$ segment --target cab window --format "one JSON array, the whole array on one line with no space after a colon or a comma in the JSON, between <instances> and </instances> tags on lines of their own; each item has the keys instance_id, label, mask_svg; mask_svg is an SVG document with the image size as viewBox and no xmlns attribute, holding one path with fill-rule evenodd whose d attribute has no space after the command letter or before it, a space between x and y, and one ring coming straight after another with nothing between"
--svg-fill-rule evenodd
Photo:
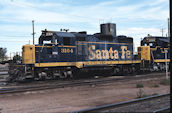
<instances>
[{"instance_id":1,"label":"cab window","mask_svg":"<svg viewBox=\"0 0 172 113\"><path fill-rule=\"evenodd\" d=\"M68 37L63 37L63 45L71 45L71 39Z\"/></svg>"},{"instance_id":2,"label":"cab window","mask_svg":"<svg viewBox=\"0 0 172 113\"><path fill-rule=\"evenodd\" d=\"M85 37L77 37L76 40L79 41L85 41Z\"/></svg>"},{"instance_id":3,"label":"cab window","mask_svg":"<svg viewBox=\"0 0 172 113\"><path fill-rule=\"evenodd\" d=\"M149 43L149 46L153 46L153 43Z\"/></svg>"},{"instance_id":4,"label":"cab window","mask_svg":"<svg viewBox=\"0 0 172 113\"><path fill-rule=\"evenodd\" d=\"M44 39L43 44L50 44L51 42L51 40L45 40Z\"/></svg>"},{"instance_id":5,"label":"cab window","mask_svg":"<svg viewBox=\"0 0 172 113\"><path fill-rule=\"evenodd\" d=\"M56 38L55 40L55 44L58 44L58 40Z\"/></svg>"}]
</instances>

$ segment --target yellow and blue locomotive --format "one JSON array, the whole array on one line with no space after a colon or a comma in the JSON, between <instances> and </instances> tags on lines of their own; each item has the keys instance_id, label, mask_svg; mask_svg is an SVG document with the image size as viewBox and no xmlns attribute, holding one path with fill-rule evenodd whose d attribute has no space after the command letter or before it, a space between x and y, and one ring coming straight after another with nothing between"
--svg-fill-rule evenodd
<instances>
[{"instance_id":1,"label":"yellow and blue locomotive","mask_svg":"<svg viewBox=\"0 0 172 113\"><path fill-rule=\"evenodd\" d=\"M122 36L116 36L116 24L110 23L105 24L101 24L101 29L100 33L97 33L92 35L88 35L85 31L81 32L63 32L51 31L43 30L41 35L39 38L39 44L33 45L24 45L22 49L22 63L17 65L11 65L9 73L10 77L10 80L18 81L23 80L27 78L39 79L46 78L63 78L79 76L81 77L88 74L109 74L107 75L114 74L120 74L124 73L126 74L133 73L139 70L150 69L150 67L155 70L163 65L164 65L164 50L168 48L166 43L166 39L162 38L151 37L147 37L142 40L141 45L138 49L138 57L134 57L133 52L133 38L121 35ZM161 40L164 40L164 45L162 48ZM154 38L155 44L152 43ZM150 42L153 44L152 46ZM169 59L169 53L168 56Z\"/></svg>"},{"instance_id":2,"label":"yellow and blue locomotive","mask_svg":"<svg viewBox=\"0 0 172 113\"><path fill-rule=\"evenodd\" d=\"M146 38L145 36L143 40L141 40L141 45L142 46L138 47L138 55L140 56L137 58L141 60L141 66L143 70L156 71L162 71L166 69L166 64L167 62L167 67L169 67L168 64L169 66L170 58L169 47L170 47L169 43L169 39L168 37L152 36L148 35Z\"/></svg>"}]
</instances>

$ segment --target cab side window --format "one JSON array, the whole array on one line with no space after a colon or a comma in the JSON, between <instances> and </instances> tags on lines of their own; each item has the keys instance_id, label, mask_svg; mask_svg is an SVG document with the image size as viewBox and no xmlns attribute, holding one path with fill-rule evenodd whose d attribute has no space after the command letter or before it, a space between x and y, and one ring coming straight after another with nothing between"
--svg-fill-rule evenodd
<instances>
[{"instance_id":1,"label":"cab side window","mask_svg":"<svg viewBox=\"0 0 172 113\"><path fill-rule=\"evenodd\" d=\"M63 45L71 45L71 39L68 37L63 37Z\"/></svg>"},{"instance_id":2,"label":"cab side window","mask_svg":"<svg viewBox=\"0 0 172 113\"><path fill-rule=\"evenodd\" d=\"M58 44L58 40L56 38L55 40L55 44Z\"/></svg>"},{"instance_id":3,"label":"cab side window","mask_svg":"<svg viewBox=\"0 0 172 113\"><path fill-rule=\"evenodd\" d=\"M149 46L153 46L153 43L149 43Z\"/></svg>"}]
</instances>

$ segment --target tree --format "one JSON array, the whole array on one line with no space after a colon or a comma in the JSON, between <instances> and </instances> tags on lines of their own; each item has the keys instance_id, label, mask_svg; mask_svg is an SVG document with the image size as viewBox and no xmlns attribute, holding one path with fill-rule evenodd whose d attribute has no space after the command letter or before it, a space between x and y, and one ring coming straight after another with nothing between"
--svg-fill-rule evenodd
<instances>
[{"instance_id":1,"label":"tree","mask_svg":"<svg viewBox=\"0 0 172 113\"><path fill-rule=\"evenodd\" d=\"M0 47L0 62L5 60L6 59L6 55L7 49L5 48Z\"/></svg>"},{"instance_id":2,"label":"tree","mask_svg":"<svg viewBox=\"0 0 172 113\"><path fill-rule=\"evenodd\" d=\"M21 62L22 58L20 55L16 55L13 57L13 61L16 62Z\"/></svg>"}]
</instances>

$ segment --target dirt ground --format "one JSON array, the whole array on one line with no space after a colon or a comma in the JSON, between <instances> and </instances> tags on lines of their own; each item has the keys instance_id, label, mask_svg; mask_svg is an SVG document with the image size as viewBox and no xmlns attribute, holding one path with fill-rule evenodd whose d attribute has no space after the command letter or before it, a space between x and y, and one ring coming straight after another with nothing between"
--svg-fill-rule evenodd
<instances>
[{"instance_id":1,"label":"dirt ground","mask_svg":"<svg viewBox=\"0 0 172 113\"><path fill-rule=\"evenodd\" d=\"M70 112L82 109L84 109L101 105L119 102L137 98L136 97L140 89L142 90L142 94L146 95L161 94L167 93L170 92L170 86L168 85L162 85L158 82L166 77L163 74L162 77L157 78L134 80L132 80L124 82L118 82L110 83L102 85L80 86L74 87L60 88L51 90L37 91L21 93L16 94L0 95L0 112L6 113L16 113L23 112L21 113L30 112L34 113L43 112ZM136 85L139 83L143 84L144 88L136 88Z\"/></svg>"}]
</instances>

